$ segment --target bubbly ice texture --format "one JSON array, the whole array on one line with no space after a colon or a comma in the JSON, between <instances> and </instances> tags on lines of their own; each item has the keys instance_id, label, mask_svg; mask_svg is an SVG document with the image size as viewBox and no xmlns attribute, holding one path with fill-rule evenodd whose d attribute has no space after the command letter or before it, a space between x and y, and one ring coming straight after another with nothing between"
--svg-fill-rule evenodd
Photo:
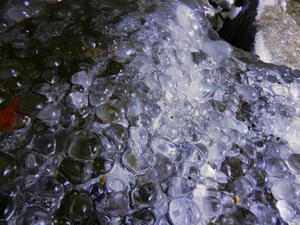
<instances>
[{"instance_id":1,"label":"bubbly ice texture","mask_svg":"<svg viewBox=\"0 0 300 225\"><path fill-rule=\"evenodd\" d=\"M77 35L83 35L82 40L85 49L90 47L86 53L94 59L92 65L86 69L83 62L77 72L66 78L44 74L43 78L47 84L35 85L32 91L47 97L27 128L2 134L1 148L1 188L6 191L16 187L12 196L19 206L11 209L9 215L4 215L9 224L26 223L31 219L44 224L74 223L82 219L82 224L93 224L94 219L101 224L230 224L299 223L299 182L300 161L299 156L300 142L299 133L300 125L299 86L300 72L284 67L260 62L256 57L233 47L218 38L210 26L200 2L184 0L180 1L140 1L136 3L125 0L121 9L107 1L90 1L90 5L100 12L90 21L95 32L101 30L102 39L113 39L109 42L99 46L96 39L101 37L87 37L79 30ZM35 154L24 162L26 168L39 167L38 172L16 172L22 167L14 160L22 149ZM10 12L6 15L15 22L25 19ZM52 40L54 34L44 34L42 41ZM45 182L51 186L46 191L40 190ZM110 9L111 15L103 15L104 9ZM79 215L75 211L74 204L78 204ZM57 12L64 15L72 17L71 13ZM59 190L61 198L55 197Z\"/></svg>"}]
</instances>

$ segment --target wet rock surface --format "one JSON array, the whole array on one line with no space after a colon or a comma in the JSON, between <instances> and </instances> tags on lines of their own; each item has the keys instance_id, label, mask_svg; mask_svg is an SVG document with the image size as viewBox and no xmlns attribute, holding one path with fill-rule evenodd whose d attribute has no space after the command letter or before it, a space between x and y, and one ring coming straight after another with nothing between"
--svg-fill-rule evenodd
<instances>
[{"instance_id":1,"label":"wet rock surface","mask_svg":"<svg viewBox=\"0 0 300 225\"><path fill-rule=\"evenodd\" d=\"M218 38L207 18L206 4L199 1L176 1L86 0L71 1L65 0L21 1L4 1L0 3L0 201L0 224L23 224L79 224L152 224L156 225L213 224L299 224L300 124L300 71L262 62L254 55L236 48ZM219 4L226 1L212 1Z\"/></svg>"}]
</instances>

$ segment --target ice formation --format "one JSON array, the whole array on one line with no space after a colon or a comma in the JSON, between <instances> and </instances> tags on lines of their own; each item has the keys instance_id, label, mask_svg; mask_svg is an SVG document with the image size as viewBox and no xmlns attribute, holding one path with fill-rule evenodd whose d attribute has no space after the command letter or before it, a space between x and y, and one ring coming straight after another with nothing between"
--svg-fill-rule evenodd
<instances>
[{"instance_id":1,"label":"ice formation","mask_svg":"<svg viewBox=\"0 0 300 225\"><path fill-rule=\"evenodd\" d=\"M300 71L261 62L256 56L233 47L218 37L211 27L200 1L176 0L156 1L104 0L80 1L46 1L8 1L5 5L0 29L1 87L1 106L7 107L13 97L18 96L20 102L12 110L31 119L20 127L1 130L0 155L0 222L8 225L65 224L189 225L214 224L219 225L254 224L298 225L300 221L300 150L299 130L300 126Z\"/></svg>"}]
</instances>

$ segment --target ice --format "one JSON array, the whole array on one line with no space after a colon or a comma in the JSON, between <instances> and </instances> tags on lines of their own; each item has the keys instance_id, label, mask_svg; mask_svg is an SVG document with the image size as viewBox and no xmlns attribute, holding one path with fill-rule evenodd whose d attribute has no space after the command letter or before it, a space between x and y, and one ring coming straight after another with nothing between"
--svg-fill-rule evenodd
<instances>
[{"instance_id":1,"label":"ice","mask_svg":"<svg viewBox=\"0 0 300 225\"><path fill-rule=\"evenodd\" d=\"M237 93L241 95L245 100L250 101L256 101L258 98L258 94L256 92L255 88L253 88L248 86L240 85L236 87L237 91Z\"/></svg>"},{"instance_id":2,"label":"ice","mask_svg":"<svg viewBox=\"0 0 300 225\"><path fill-rule=\"evenodd\" d=\"M0 149L0 172L1 199L7 213L0 213L0 221L8 225L21 224L134 224L175 225L194 224L299 224L299 148L300 114L299 71L262 62L253 54L234 47L219 38L212 28L206 13L217 14L221 10L210 5L212 1L133 1L129 0L84 2L56 1L25 2L21 1L3 1L0 10L3 14L0 27ZM214 1L226 8L235 1ZM19 118L30 118L30 123L19 125Z\"/></svg>"},{"instance_id":3,"label":"ice","mask_svg":"<svg viewBox=\"0 0 300 225\"><path fill-rule=\"evenodd\" d=\"M160 218L162 219L157 220L155 224L156 225L169 225L169 222L164 218Z\"/></svg>"},{"instance_id":4,"label":"ice","mask_svg":"<svg viewBox=\"0 0 300 225\"><path fill-rule=\"evenodd\" d=\"M241 177L230 184L230 188L232 192L238 196L239 196L240 199L246 195L248 195L245 193L251 193L253 190L255 185L254 178L253 180L250 176L249 178L245 177Z\"/></svg>"},{"instance_id":5,"label":"ice","mask_svg":"<svg viewBox=\"0 0 300 225\"><path fill-rule=\"evenodd\" d=\"M128 43L124 43L120 46L119 46L115 52L115 56L121 61L125 61L126 62L131 55L135 54L135 49L133 45L134 44Z\"/></svg>"},{"instance_id":6,"label":"ice","mask_svg":"<svg viewBox=\"0 0 300 225\"><path fill-rule=\"evenodd\" d=\"M258 168L254 168L254 169L249 172L249 173L254 179L256 183L256 185L260 186L264 186L267 182L268 180L268 176L264 169Z\"/></svg>"},{"instance_id":7,"label":"ice","mask_svg":"<svg viewBox=\"0 0 300 225\"><path fill-rule=\"evenodd\" d=\"M49 214L45 211L38 207L30 207L26 209L26 210L23 214L19 216L16 222L16 224L51 224L52 222L52 220Z\"/></svg>"},{"instance_id":8,"label":"ice","mask_svg":"<svg viewBox=\"0 0 300 225\"><path fill-rule=\"evenodd\" d=\"M283 178L285 175L287 171L287 168L284 162L284 161L279 158L270 158L265 161L266 166L266 170L269 175L272 176L279 178Z\"/></svg>"},{"instance_id":9,"label":"ice","mask_svg":"<svg viewBox=\"0 0 300 225\"><path fill-rule=\"evenodd\" d=\"M115 178L109 178L109 180L107 182L106 186L108 190L108 192L119 192L124 191L125 187L126 188L124 184L121 179Z\"/></svg>"},{"instance_id":10,"label":"ice","mask_svg":"<svg viewBox=\"0 0 300 225\"><path fill-rule=\"evenodd\" d=\"M162 181L169 177L172 174L174 167L172 164L172 161L168 158L162 155L158 154L155 157L153 168L151 168L148 172L148 174L151 178L152 180L157 182Z\"/></svg>"},{"instance_id":11,"label":"ice","mask_svg":"<svg viewBox=\"0 0 300 225\"><path fill-rule=\"evenodd\" d=\"M49 22L43 21L36 29L36 31L34 35L35 38L43 42L45 42L54 37L60 36L63 31L63 28L67 25L65 22L61 21ZM55 64L54 65L55 67Z\"/></svg>"},{"instance_id":12,"label":"ice","mask_svg":"<svg viewBox=\"0 0 300 225\"><path fill-rule=\"evenodd\" d=\"M51 133L43 133L41 132L40 134L36 135L31 139L30 148L35 150L41 153L45 154L49 154L53 153L56 149L56 141L54 135Z\"/></svg>"},{"instance_id":13,"label":"ice","mask_svg":"<svg viewBox=\"0 0 300 225\"><path fill-rule=\"evenodd\" d=\"M199 65L203 63L207 63L209 61L208 57L209 57L206 53L200 50L201 51L195 52L190 53L192 54L192 59L195 64Z\"/></svg>"},{"instance_id":14,"label":"ice","mask_svg":"<svg viewBox=\"0 0 300 225\"><path fill-rule=\"evenodd\" d=\"M98 106L108 101L108 97L106 96L100 95L102 94L97 94L93 92L91 93L90 93L89 97L89 101L92 106Z\"/></svg>"},{"instance_id":15,"label":"ice","mask_svg":"<svg viewBox=\"0 0 300 225\"><path fill-rule=\"evenodd\" d=\"M259 203L252 205L250 208L251 212L258 218L259 223L264 224L274 224L276 220L275 221L275 216L273 211L267 206L260 203Z\"/></svg>"},{"instance_id":16,"label":"ice","mask_svg":"<svg viewBox=\"0 0 300 225\"><path fill-rule=\"evenodd\" d=\"M63 185L59 183L57 179L55 177L47 176L43 176L38 180L37 184L38 188L37 187L37 192L40 196L55 197L61 197L64 191L64 189Z\"/></svg>"},{"instance_id":17,"label":"ice","mask_svg":"<svg viewBox=\"0 0 300 225\"><path fill-rule=\"evenodd\" d=\"M77 125L78 123L78 116L77 118L74 111L67 108L64 108L62 112L60 121L63 127L67 128L68 127L73 127Z\"/></svg>"},{"instance_id":18,"label":"ice","mask_svg":"<svg viewBox=\"0 0 300 225\"><path fill-rule=\"evenodd\" d=\"M274 184L271 190L275 198L279 200L282 199L293 201L296 197L295 189L293 185L293 184L288 181L282 181L278 183L276 183Z\"/></svg>"},{"instance_id":19,"label":"ice","mask_svg":"<svg viewBox=\"0 0 300 225\"><path fill-rule=\"evenodd\" d=\"M2 194L0 194L1 209L0 218L1 220L5 220L10 218L14 212L16 207L16 204L13 197L8 195Z\"/></svg>"},{"instance_id":20,"label":"ice","mask_svg":"<svg viewBox=\"0 0 300 225\"><path fill-rule=\"evenodd\" d=\"M194 30L193 25L193 23L197 24L196 21L196 16L194 11L190 8L185 5L182 4L177 7L176 12L177 20L180 26L184 29L190 31L190 32Z\"/></svg>"},{"instance_id":21,"label":"ice","mask_svg":"<svg viewBox=\"0 0 300 225\"><path fill-rule=\"evenodd\" d=\"M126 106L126 113L127 117L132 118L142 113L143 111L143 107L142 103L140 99L134 95L132 95L129 100Z\"/></svg>"},{"instance_id":22,"label":"ice","mask_svg":"<svg viewBox=\"0 0 300 225\"><path fill-rule=\"evenodd\" d=\"M17 166L16 159L11 155L5 152L2 152L1 150L0 155L1 164L0 171L1 171L0 176L0 186L2 186L14 180L16 176L16 172Z\"/></svg>"},{"instance_id":23,"label":"ice","mask_svg":"<svg viewBox=\"0 0 300 225\"><path fill-rule=\"evenodd\" d=\"M201 198L195 198L194 200L198 207L199 207L201 215L201 219L204 220L210 220L208 219L215 216L213 215L219 214L222 209L222 205L220 200L212 197L203 197Z\"/></svg>"},{"instance_id":24,"label":"ice","mask_svg":"<svg viewBox=\"0 0 300 225\"><path fill-rule=\"evenodd\" d=\"M141 148L147 144L148 142L148 133L146 129L142 127L131 127L130 130L130 134L131 140L135 143L132 145L137 146L139 146Z\"/></svg>"},{"instance_id":25,"label":"ice","mask_svg":"<svg viewBox=\"0 0 300 225\"><path fill-rule=\"evenodd\" d=\"M90 187L89 191L89 195L92 201L93 200L94 200L101 196L104 192L104 188L106 187L101 184L99 183L101 182L98 182L94 184Z\"/></svg>"},{"instance_id":26,"label":"ice","mask_svg":"<svg viewBox=\"0 0 300 225\"><path fill-rule=\"evenodd\" d=\"M54 105L47 105L38 113L37 117L47 124L47 125L52 126L56 125L59 121L61 116L61 113L60 108Z\"/></svg>"},{"instance_id":27,"label":"ice","mask_svg":"<svg viewBox=\"0 0 300 225\"><path fill-rule=\"evenodd\" d=\"M155 153L159 153L173 160L177 157L177 149L174 143L171 142L164 138L156 137L156 138L152 140L151 145L152 149Z\"/></svg>"},{"instance_id":28,"label":"ice","mask_svg":"<svg viewBox=\"0 0 300 225\"><path fill-rule=\"evenodd\" d=\"M214 182L215 181L209 178L207 178L201 183L196 185L196 186L193 192L193 196L195 199L199 198L203 198L203 197L219 199L222 197L220 193L218 191L217 184ZM197 200L196 203L198 202Z\"/></svg>"},{"instance_id":29,"label":"ice","mask_svg":"<svg viewBox=\"0 0 300 225\"><path fill-rule=\"evenodd\" d=\"M168 198L166 194L164 193L158 188L157 191L157 196L156 200L154 204L154 211L156 216L159 217L164 216L162 215L167 215L168 209Z\"/></svg>"},{"instance_id":30,"label":"ice","mask_svg":"<svg viewBox=\"0 0 300 225\"><path fill-rule=\"evenodd\" d=\"M112 95L114 91L113 89L105 79L101 78L95 78L93 82L91 88L90 87L91 92L89 95L89 100L91 105L94 106L98 106L108 101Z\"/></svg>"},{"instance_id":31,"label":"ice","mask_svg":"<svg viewBox=\"0 0 300 225\"><path fill-rule=\"evenodd\" d=\"M67 101L71 106L76 108L79 109L87 106L88 104L88 98L86 94L78 91L77 91L70 93L67 97Z\"/></svg>"},{"instance_id":32,"label":"ice","mask_svg":"<svg viewBox=\"0 0 300 225\"><path fill-rule=\"evenodd\" d=\"M232 178L237 178L243 176L244 176L245 172L245 168L243 164L244 164L239 158L233 157L228 157L222 162L221 169L226 175Z\"/></svg>"},{"instance_id":33,"label":"ice","mask_svg":"<svg viewBox=\"0 0 300 225\"><path fill-rule=\"evenodd\" d=\"M39 94L43 95L47 98L49 102L53 102L55 98L55 94L52 92L54 92L53 88L54 87L47 83L39 83L38 85L37 83L33 89L34 91L35 92Z\"/></svg>"},{"instance_id":34,"label":"ice","mask_svg":"<svg viewBox=\"0 0 300 225\"><path fill-rule=\"evenodd\" d=\"M108 104L105 104L98 107L97 110L96 114L99 120L103 123L107 123L115 121L119 119L121 115L121 114L120 110L112 105Z\"/></svg>"},{"instance_id":35,"label":"ice","mask_svg":"<svg viewBox=\"0 0 300 225\"><path fill-rule=\"evenodd\" d=\"M64 196L64 198L62 201L62 207L61 205L62 212L66 217L72 221L77 222L81 221L86 218L89 217L92 211L92 203L89 197L86 193L82 193L72 192Z\"/></svg>"},{"instance_id":36,"label":"ice","mask_svg":"<svg viewBox=\"0 0 300 225\"><path fill-rule=\"evenodd\" d=\"M195 187L195 183L191 180L190 180L187 178L175 177L171 179L168 185L169 186L168 191L168 195L172 197L180 197L185 196L192 192L192 191Z\"/></svg>"},{"instance_id":37,"label":"ice","mask_svg":"<svg viewBox=\"0 0 300 225\"><path fill-rule=\"evenodd\" d=\"M300 95L299 86L298 84L292 84L289 90L290 93L294 100L295 101L299 100L300 99Z\"/></svg>"},{"instance_id":38,"label":"ice","mask_svg":"<svg viewBox=\"0 0 300 225\"><path fill-rule=\"evenodd\" d=\"M115 216L113 217L125 215L129 210L129 199L126 193L127 192L113 192L111 193L105 195L105 196L98 204L96 203L97 210L99 210L99 212L103 212L110 216Z\"/></svg>"},{"instance_id":39,"label":"ice","mask_svg":"<svg viewBox=\"0 0 300 225\"><path fill-rule=\"evenodd\" d=\"M279 84L274 84L271 86L271 90L272 90L274 94L279 95L281 95L286 96L288 93L288 88L286 86Z\"/></svg>"},{"instance_id":40,"label":"ice","mask_svg":"<svg viewBox=\"0 0 300 225\"><path fill-rule=\"evenodd\" d=\"M170 202L169 210L169 214L170 218L174 225L186 225L190 224L197 225L200 219L200 214L198 206L191 200L187 198L177 198L179 199L175 199Z\"/></svg>"},{"instance_id":41,"label":"ice","mask_svg":"<svg viewBox=\"0 0 300 225\"><path fill-rule=\"evenodd\" d=\"M18 167L22 169L21 174L27 175L32 174L36 174L39 172L40 168L43 164L43 158L41 154L37 152L24 150L25 151L20 151L18 155Z\"/></svg>"},{"instance_id":42,"label":"ice","mask_svg":"<svg viewBox=\"0 0 300 225\"><path fill-rule=\"evenodd\" d=\"M142 184L137 184L135 188L133 190L131 194L131 198L133 202L133 203L137 208L150 207L154 205L155 201L157 201L158 193L158 188L155 184L151 183L140 183Z\"/></svg>"},{"instance_id":43,"label":"ice","mask_svg":"<svg viewBox=\"0 0 300 225\"><path fill-rule=\"evenodd\" d=\"M291 154L288 159L287 163L288 165L291 169L293 171L298 174L300 173L300 155L298 154Z\"/></svg>"},{"instance_id":44,"label":"ice","mask_svg":"<svg viewBox=\"0 0 300 225\"><path fill-rule=\"evenodd\" d=\"M186 161L188 162L192 162L200 166L204 163L204 159L207 157L207 153L208 151L206 146L201 144L196 144L198 145L191 145L183 146L184 150L185 148L185 153Z\"/></svg>"},{"instance_id":45,"label":"ice","mask_svg":"<svg viewBox=\"0 0 300 225\"><path fill-rule=\"evenodd\" d=\"M142 209L132 214L126 216L125 219L125 223L128 224L154 224L155 218L151 209Z\"/></svg>"},{"instance_id":46,"label":"ice","mask_svg":"<svg viewBox=\"0 0 300 225\"><path fill-rule=\"evenodd\" d=\"M96 175L102 175L108 173L113 167L115 163L115 156L110 154L107 154L103 153L94 159L93 163Z\"/></svg>"},{"instance_id":47,"label":"ice","mask_svg":"<svg viewBox=\"0 0 300 225\"><path fill-rule=\"evenodd\" d=\"M245 125L246 124L239 121L234 120L231 115L227 115L224 119L224 127L231 129L234 129L240 132L241 133L246 134L248 131L248 127Z\"/></svg>"},{"instance_id":48,"label":"ice","mask_svg":"<svg viewBox=\"0 0 300 225\"><path fill-rule=\"evenodd\" d=\"M115 143L117 150L121 152L123 151L125 147L125 143L127 140L129 136L129 132L128 131L124 126L117 124L115 125L113 125L104 131L105 136L110 139L113 143Z\"/></svg>"},{"instance_id":49,"label":"ice","mask_svg":"<svg viewBox=\"0 0 300 225\"><path fill-rule=\"evenodd\" d=\"M61 163L59 169L62 174L69 180L73 183L77 184L81 184L87 182L91 177L93 171L92 170L92 165L88 162L86 163L69 158L64 158L64 159Z\"/></svg>"},{"instance_id":50,"label":"ice","mask_svg":"<svg viewBox=\"0 0 300 225\"><path fill-rule=\"evenodd\" d=\"M88 90L92 83L92 77L84 71L79 71L81 72L78 72L72 75L72 76L71 80L73 84L77 84L82 86L85 90Z\"/></svg>"},{"instance_id":51,"label":"ice","mask_svg":"<svg viewBox=\"0 0 300 225\"><path fill-rule=\"evenodd\" d=\"M212 57L215 62L215 63L219 63L226 58L228 58L231 54L233 50L231 46L227 43L225 41L221 41L217 40L219 41L207 41L204 43L202 48L204 52L205 52Z\"/></svg>"},{"instance_id":52,"label":"ice","mask_svg":"<svg viewBox=\"0 0 300 225\"><path fill-rule=\"evenodd\" d=\"M276 207L277 207L283 219L289 222L293 221L293 220L296 216L296 212L294 208L292 207L290 203L284 200L281 200L276 203Z\"/></svg>"},{"instance_id":53,"label":"ice","mask_svg":"<svg viewBox=\"0 0 300 225\"><path fill-rule=\"evenodd\" d=\"M115 162L115 164L109 173L107 174L108 176L119 180L118 183L121 184L119 181L121 181L123 183L124 187L124 191L128 191L128 187L131 182L132 182L133 178L133 174L128 171L123 165L118 162ZM126 196L127 198L127 195Z\"/></svg>"},{"instance_id":54,"label":"ice","mask_svg":"<svg viewBox=\"0 0 300 225\"><path fill-rule=\"evenodd\" d=\"M129 149L125 151L122 157L122 161L125 166L134 173L140 174L142 173L146 173L154 164L154 157L152 152L150 151L139 153L134 151L134 150Z\"/></svg>"},{"instance_id":55,"label":"ice","mask_svg":"<svg viewBox=\"0 0 300 225\"><path fill-rule=\"evenodd\" d=\"M65 150L67 154L73 158L83 160L88 160L95 159L99 154L101 150L100 144L96 135L92 133L89 133L85 131L75 131L70 134L67 141Z\"/></svg>"},{"instance_id":56,"label":"ice","mask_svg":"<svg viewBox=\"0 0 300 225\"><path fill-rule=\"evenodd\" d=\"M13 20L17 22L19 22L27 18L31 17L31 14L28 9L25 8L27 7L21 6L13 8L11 8L7 13L8 17Z\"/></svg>"}]
</instances>

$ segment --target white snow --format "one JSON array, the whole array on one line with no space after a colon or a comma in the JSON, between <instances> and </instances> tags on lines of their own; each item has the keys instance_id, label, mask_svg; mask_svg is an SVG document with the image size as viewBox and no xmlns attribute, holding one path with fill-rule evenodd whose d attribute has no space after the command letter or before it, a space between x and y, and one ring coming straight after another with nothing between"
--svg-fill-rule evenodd
<instances>
[{"instance_id":1,"label":"white snow","mask_svg":"<svg viewBox=\"0 0 300 225\"><path fill-rule=\"evenodd\" d=\"M264 37L261 31L258 31L255 37L255 46L254 53L259 56L261 60L267 63L271 63L272 62L272 58L270 53L268 49L265 44Z\"/></svg>"}]
</instances>

